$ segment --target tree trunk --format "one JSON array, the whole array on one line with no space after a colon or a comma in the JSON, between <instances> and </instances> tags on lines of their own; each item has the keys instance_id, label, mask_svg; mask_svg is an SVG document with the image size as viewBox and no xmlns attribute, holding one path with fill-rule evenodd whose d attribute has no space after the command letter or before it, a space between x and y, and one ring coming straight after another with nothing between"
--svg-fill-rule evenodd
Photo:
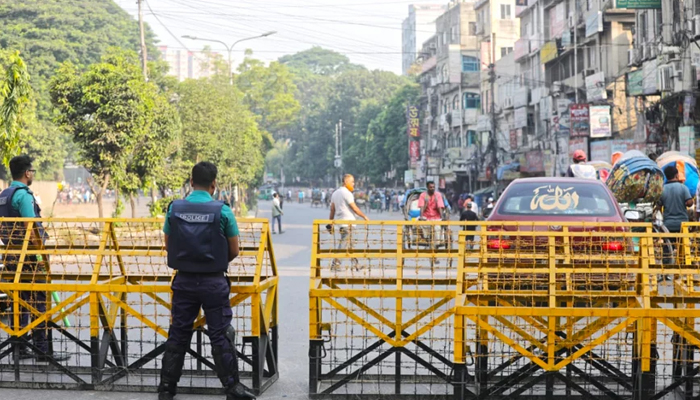
<instances>
[{"instance_id":1,"label":"tree trunk","mask_svg":"<svg viewBox=\"0 0 700 400\"><path fill-rule=\"evenodd\" d=\"M154 206L157 200L157 194L156 190L157 190L155 185L154 184L151 188L151 202Z\"/></svg>"},{"instance_id":2,"label":"tree trunk","mask_svg":"<svg viewBox=\"0 0 700 400\"><path fill-rule=\"evenodd\" d=\"M103 204L103 193L104 192L100 191L96 193L95 193L97 205L98 207L98 217L103 219L104 215Z\"/></svg>"},{"instance_id":3,"label":"tree trunk","mask_svg":"<svg viewBox=\"0 0 700 400\"><path fill-rule=\"evenodd\" d=\"M131 210L131 214L132 218L136 219L136 204L135 197L133 193L130 193L129 195Z\"/></svg>"}]
</instances>

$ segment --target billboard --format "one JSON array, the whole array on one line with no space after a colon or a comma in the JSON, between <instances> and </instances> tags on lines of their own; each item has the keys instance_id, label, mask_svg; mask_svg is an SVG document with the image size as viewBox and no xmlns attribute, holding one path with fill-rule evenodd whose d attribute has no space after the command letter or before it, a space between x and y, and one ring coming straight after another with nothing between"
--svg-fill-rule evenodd
<instances>
[{"instance_id":1,"label":"billboard","mask_svg":"<svg viewBox=\"0 0 700 400\"><path fill-rule=\"evenodd\" d=\"M612 136L612 130L611 115L610 113L611 107L607 105L601 106L590 106L589 116L590 114L590 138L604 138Z\"/></svg>"},{"instance_id":2,"label":"billboard","mask_svg":"<svg viewBox=\"0 0 700 400\"><path fill-rule=\"evenodd\" d=\"M588 76L585 79L585 83L587 96L587 100L590 102L599 100L603 100L607 99L607 95L604 72L599 72Z\"/></svg>"},{"instance_id":3,"label":"billboard","mask_svg":"<svg viewBox=\"0 0 700 400\"><path fill-rule=\"evenodd\" d=\"M662 8L661 4L661 0L617 0L616 4L616 8L629 9L660 9Z\"/></svg>"},{"instance_id":4,"label":"billboard","mask_svg":"<svg viewBox=\"0 0 700 400\"><path fill-rule=\"evenodd\" d=\"M571 137L586 137L590 134L589 117L589 109L588 104L570 104L570 117L571 129L570 133Z\"/></svg>"},{"instance_id":5,"label":"billboard","mask_svg":"<svg viewBox=\"0 0 700 400\"><path fill-rule=\"evenodd\" d=\"M641 69L635 71L627 73L627 96L640 96L644 94L644 71Z\"/></svg>"},{"instance_id":6,"label":"billboard","mask_svg":"<svg viewBox=\"0 0 700 400\"><path fill-rule=\"evenodd\" d=\"M545 44L540 51L540 59L541 63L547 63L554 60L558 57L558 49L556 41L550 41Z\"/></svg>"}]
</instances>

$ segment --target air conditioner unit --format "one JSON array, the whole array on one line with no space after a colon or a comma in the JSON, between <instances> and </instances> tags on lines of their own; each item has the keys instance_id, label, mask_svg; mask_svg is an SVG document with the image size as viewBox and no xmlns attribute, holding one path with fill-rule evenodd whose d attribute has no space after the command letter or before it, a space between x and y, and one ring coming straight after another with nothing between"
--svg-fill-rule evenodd
<instances>
[{"instance_id":1,"label":"air conditioner unit","mask_svg":"<svg viewBox=\"0 0 700 400\"><path fill-rule=\"evenodd\" d=\"M695 38L700 37L700 15L695 15L693 18L694 26L693 35Z\"/></svg>"},{"instance_id":2,"label":"air conditioner unit","mask_svg":"<svg viewBox=\"0 0 700 400\"><path fill-rule=\"evenodd\" d=\"M637 50L634 48L630 49L628 49L628 66L633 66L637 64Z\"/></svg>"},{"instance_id":3,"label":"air conditioner unit","mask_svg":"<svg viewBox=\"0 0 700 400\"><path fill-rule=\"evenodd\" d=\"M672 75L674 79L676 79L681 82L683 81L683 65L681 61L680 60L678 61L674 61L669 63L672 68Z\"/></svg>"},{"instance_id":4,"label":"air conditioner unit","mask_svg":"<svg viewBox=\"0 0 700 400\"><path fill-rule=\"evenodd\" d=\"M673 91L673 76L674 72L672 66L663 66L658 69L657 80L658 86L660 91L665 92Z\"/></svg>"}]
</instances>

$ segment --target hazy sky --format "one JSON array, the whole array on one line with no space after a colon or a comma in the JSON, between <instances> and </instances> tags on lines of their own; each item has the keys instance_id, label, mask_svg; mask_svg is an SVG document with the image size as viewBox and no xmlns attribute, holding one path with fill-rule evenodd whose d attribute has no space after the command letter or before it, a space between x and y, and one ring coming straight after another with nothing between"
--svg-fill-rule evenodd
<instances>
[{"instance_id":1,"label":"hazy sky","mask_svg":"<svg viewBox=\"0 0 700 400\"><path fill-rule=\"evenodd\" d=\"M240 62L246 48L252 49L256 57L267 61L274 60L285 54L295 53L317 45L346 54L352 62L362 64L369 68L401 72L401 24L408 14L408 4L447 3L447 0L426 1L422 0L297 0L148 0L144 5L145 20L155 32L161 44L176 48L199 50L208 43L180 38L185 35L222 40L229 44L239 39L274 30L276 35L239 44L234 51L234 62ZM132 15L137 16L137 0L114 0ZM210 43L212 49L226 55L225 49L220 44Z\"/></svg>"}]
</instances>

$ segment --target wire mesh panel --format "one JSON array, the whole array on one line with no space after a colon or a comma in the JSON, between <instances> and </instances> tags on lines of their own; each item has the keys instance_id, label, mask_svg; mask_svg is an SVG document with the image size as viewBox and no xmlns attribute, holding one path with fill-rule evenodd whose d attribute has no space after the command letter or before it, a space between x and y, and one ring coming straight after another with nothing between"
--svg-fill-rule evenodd
<instances>
[{"instance_id":1,"label":"wire mesh panel","mask_svg":"<svg viewBox=\"0 0 700 400\"><path fill-rule=\"evenodd\" d=\"M457 245L459 233L464 227L458 223L442 222L352 222L315 221L313 229L310 305L310 394L315 395L385 395L442 396L454 394L455 371L451 358L453 351L453 311L459 249Z\"/></svg>"},{"instance_id":2,"label":"wire mesh panel","mask_svg":"<svg viewBox=\"0 0 700 400\"><path fill-rule=\"evenodd\" d=\"M538 223L486 223L476 235L478 243L469 243L465 234L460 241L460 261L455 312L455 365L467 365L468 378L461 390L464 398L591 398L632 399L695 398L698 394L696 351L700 342L695 319L700 316L695 307L696 300L693 294L698 268L694 252L696 237L689 233L671 235L654 233L651 225L631 224L542 222ZM665 253L661 244L667 237L675 242Z\"/></svg>"},{"instance_id":3,"label":"wire mesh panel","mask_svg":"<svg viewBox=\"0 0 700 400\"><path fill-rule=\"evenodd\" d=\"M172 272L167 266L162 231L162 219L52 219L40 220L4 219L1 224L9 243L2 247L3 263L0 273L0 343L0 386L155 391L159 378L160 362L169 328ZM266 220L239 220L241 253L230 265L228 274L231 285L230 299L243 379L258 393L277 379L277 274ZM220 392L221 385L214 370L204 316L201 312L195 323L195 332L179 385L183 392Z\"/></svg>"}]
</instances>

